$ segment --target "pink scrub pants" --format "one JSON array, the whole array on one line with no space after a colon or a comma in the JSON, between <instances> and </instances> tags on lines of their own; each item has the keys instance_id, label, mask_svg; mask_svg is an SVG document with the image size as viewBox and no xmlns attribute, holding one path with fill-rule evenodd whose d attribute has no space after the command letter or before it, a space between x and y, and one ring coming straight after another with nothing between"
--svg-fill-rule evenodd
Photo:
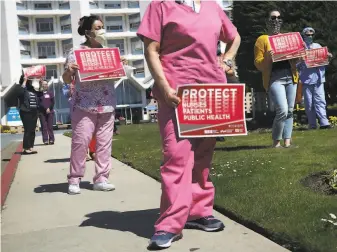
<instances>
[{"instance_id":1,"label":"pink scrub pants","mask_svg":"<svg viewBox=\"0 0 337 252\"><path fill-rule=\"evenodd\" d=\"M85 170L86 159L88 147L93 135L95 135L97 143L96 144L96 152L95 175L93 179L93 183L103 182L108 180L109 175L111 168L111 150L113 133L114 119L115 118L114 113L108 113L96 114L87 112L74 107L71 115L72 131L71 158L70 159L70 173L68 176L68 180L69 184L78 184L83 176L84 176Z\"/></svg>"},{"instance_id":2,"label":"pink scrub pants","mask_svg":"<svg viewBox=\"0 0 337 252\"><path fill-rule=\"evenodd\" d=\"M181 232L184 227L187 220L192 220L211 215L212 216L215 190L213 185L209 178L209 172L216 142L216 138L183 139L179 139L178 136L174 109L170 108L162 102L159 102L159 107L158 118L160 129L164 159L163 164L160 169L162 182L162 192L160 208L160 216L155 225L155 230L169 232L177 234Z\"/></svg>"}]
</instances>

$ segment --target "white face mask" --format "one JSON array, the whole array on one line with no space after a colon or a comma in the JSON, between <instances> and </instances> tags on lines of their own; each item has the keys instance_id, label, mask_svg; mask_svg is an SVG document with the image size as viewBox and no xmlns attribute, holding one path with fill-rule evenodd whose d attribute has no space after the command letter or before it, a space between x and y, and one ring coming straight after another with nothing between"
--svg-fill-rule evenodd
<instances>
[{"instance_id":1,"label":"white face mask","mask_svg":"<svg viewBox=\"0 0 337 252\"><path fill-rule=\"evenodd\" d=\"M97 30L95 31L95 35L94 39L104 47L107 47L107 40L105 35L106 33L105 29L99 29L101 30Z\"/></svg>"},{"instance_id":2,"label":"white face mask","mask_svg":"<svg viewBox=\"0 0 337 252\"><path fill-rule=\"evenodd\" d=\"M39 91L40 87L40 83L38 79L33 79L32 82L32 87L33 87L35 91Z\"/></svg>"}]
</instances>

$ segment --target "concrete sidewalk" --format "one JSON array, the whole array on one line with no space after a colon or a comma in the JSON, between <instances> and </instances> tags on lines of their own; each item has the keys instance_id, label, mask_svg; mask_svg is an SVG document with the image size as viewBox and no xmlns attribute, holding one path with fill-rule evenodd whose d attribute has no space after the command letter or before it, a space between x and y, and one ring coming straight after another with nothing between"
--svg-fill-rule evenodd
<instances>
[{"instance_id":1,"label":"concrete sidewalk","mask_svg":"<svg viewBox=\"0 0 337 252\"><path fill-rule=\"evenodd\" d=\"M152 236L154 222L158 216L158 210L160 195L160 184L156 181L129 167L113 159L113 169L109 180L116 185L116 190L112 192L95 192L91 190L91 185L94 167L94 162L88 162L86 175L81 185L82 194L71 196L67 194L66 176L69 168L70 139L59 134L56 138L56 144L52 146L43 146L39 137L36 149L40 152L36 155L22 156L19 166L2 214L2 251L7 252L88 252L121 252L125 251L132 252L147 251L148 239ZM226 227L223 232L215 233L209 233L193 230L185 230L183 239L173 244L168 251L177 252L193 251L204 252L276 252L289 251L219 214L214 214L225 222Z\"/></svg>"}]
</instances>

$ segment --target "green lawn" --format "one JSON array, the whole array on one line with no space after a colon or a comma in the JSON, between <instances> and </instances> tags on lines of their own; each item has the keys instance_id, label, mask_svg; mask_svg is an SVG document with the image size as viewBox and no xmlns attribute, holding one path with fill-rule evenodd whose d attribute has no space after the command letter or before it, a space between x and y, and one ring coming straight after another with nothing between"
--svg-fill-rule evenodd
<instances>
[{"instance_id":1,"label":"green lawn","mask_svg":"<svg viewBox=\"0 0 337 252\"><path fill-rule=\"evenodd\" d=\"M271 143L271 133L251 133L247 136L237 137L228 137L225 142L217 143L212 169L212 179L216 187L216 206L236 220L256 230L262 227L266 235L280 244L289 247L291 251L304 251L337 252L337 226L321 221L321 218L329 219L329 213L337 214L337 196L326 196L315 193L304 187L299 183L300 179L313 172L337 168L337 129L332 130L298 131L294 132L294 143L300 147L296 149L275 149L267 148ZM115 137L112 153L114 157L159 180L159 168L161 161L161 148L158 128L156 124L145 124L120 127L121 135Z\"/></svg>"}]
</instances>

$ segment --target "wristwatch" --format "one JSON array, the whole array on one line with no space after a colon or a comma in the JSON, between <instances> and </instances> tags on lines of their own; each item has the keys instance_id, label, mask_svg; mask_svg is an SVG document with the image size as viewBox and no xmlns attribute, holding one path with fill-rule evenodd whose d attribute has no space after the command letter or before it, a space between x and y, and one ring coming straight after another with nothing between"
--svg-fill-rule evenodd
<instances>
[{"instance_id":1,"label":"wristwatch","mask_svg":"<svg viewBox=\"0 0 337 252\"><path fill-rule=\"evenodd\" d=\"M232 68L233 66L233 61L230 59L224 59L223 62L224 63L229 67Z\"/></svg>"}]
</instances>

